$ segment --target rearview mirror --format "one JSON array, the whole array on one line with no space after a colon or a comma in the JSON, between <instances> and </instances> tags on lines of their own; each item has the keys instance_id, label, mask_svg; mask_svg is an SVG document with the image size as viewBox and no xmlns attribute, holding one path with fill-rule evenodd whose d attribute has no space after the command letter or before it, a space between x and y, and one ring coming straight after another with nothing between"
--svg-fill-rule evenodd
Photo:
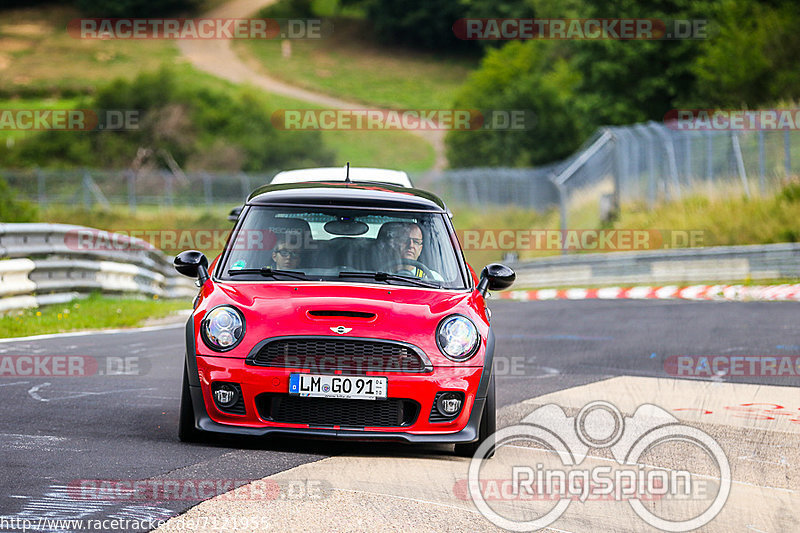
<instances>
[{"instance_id":1,"label":"rearview mirror","mask_svg":"<svg viewBox=\"0 0 800 533\"><path fill-rule=\"evenodd\" d=\"M227 220L234 222L236 222L241 214L242 210L243 210L243 206L237 206L232 209L227 217Z\"/></svg>"},{"instance_id":2,"label":"rearview mirror","mask_svg":"<svg viewBox=\"0 0 800 533\"><path fill-rule=\"evenodd\" d=\"M509 267L499 263L491 263L482 269L480 280L477 289L484 297L489 289L493 291L507 289L514 283L516 275L514 271Z\"/></svg>"},{"instance_id":3,"label":"rearview mirror","mask_svg":"<svg viewBox=\"0 0 800 533\"><path fill-rule=\"evenodd\" d=\"M205 255L201 252L194 250L188 250L182 252L176 256L173 262L175 268L177 272L188 277L197 278L201 285L205 283L209 278L208 269L208 261Z\"/></svg>"}]
</instances>

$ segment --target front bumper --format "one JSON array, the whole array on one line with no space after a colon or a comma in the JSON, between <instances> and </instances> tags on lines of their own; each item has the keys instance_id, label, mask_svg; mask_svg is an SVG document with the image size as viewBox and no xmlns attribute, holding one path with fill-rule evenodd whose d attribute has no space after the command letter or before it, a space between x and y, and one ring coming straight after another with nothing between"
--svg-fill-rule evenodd
<instances>
[{"instance_id":1,"label":"front bumper","mask_svg":"<svg viewBox=\"0 0 800 533\"><path fill-rule=\"evenodd\" d=\"M417 443L428 442L452 443L476 441L485 398L478 394L484 367L439 367L425 373L394 373L368 372L364 375L388 376L388 397L414 400L420 407L414 421L408 425L393 427L342 427L333 425L315 426L303 423L276 422L262 417L255 400L261 394L288 395L289 374L303 370L248 365L243 358L195 356L200 386L190 386L197 429L206 431L240 435L262 436L280 434L311 437L401 441ZM239 415L220 411L214 402L211 393L211 385L215 382L231 382L240 384L246 413ZM462 391L466 400L458 417L448 422L431 422L429 418L437 392L444 390Z\"/></svg>"}]
</instances>

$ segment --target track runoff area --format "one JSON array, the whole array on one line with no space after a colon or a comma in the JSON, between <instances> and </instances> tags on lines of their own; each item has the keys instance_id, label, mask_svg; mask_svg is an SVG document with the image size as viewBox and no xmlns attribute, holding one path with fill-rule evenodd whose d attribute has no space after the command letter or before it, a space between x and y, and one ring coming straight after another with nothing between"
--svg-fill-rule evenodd
<instances>
[{"instance_id":1,"label":"track runoff area","mask_svg":"<svg viewBox=\"0 0 800 533\"><path fill-rule=\"evenodd\" d=\"M265 530L312 529L364 530L578 531L789 531L800 521L800 391L800 344L775 344L780 337L798 339L800 310L794 303L631 302L494 302L495 321L507 342L500 342L495 366L498 388L498 449L490 460L456 458L445 449L379 445L353 445L352 450L275 474L210 499L165 523L157 531L211 530L223 522ZM643 353L632 357L629 351L642 351L641 339L648 339L667 354ZM761 337L753 336L746 325L732 323L750 316ZM644 325L644 332L625 334Z\"/></svg>"}]
</instances>

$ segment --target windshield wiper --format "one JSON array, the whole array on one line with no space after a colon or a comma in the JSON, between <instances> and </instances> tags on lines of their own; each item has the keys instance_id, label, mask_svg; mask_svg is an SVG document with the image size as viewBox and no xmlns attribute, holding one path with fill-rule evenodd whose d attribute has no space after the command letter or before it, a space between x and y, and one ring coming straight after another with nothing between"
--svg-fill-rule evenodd
<instances>
[{"instance_id":1,"label":"windshield wiper","mask_svg":"<svg viewBox=\"0 0 800 533\"><path fill-rule=\"evenodd\" d=\"M257 274L266 277L271 277L275 278L278 276L285 276L289 278L301 280L309 280L304 272L298 271L275 269L268 267L263 267L261 268L235 269L228 270L228 275Z\"/></svg>"},{"instance_id":2,"label":"windshield wiper","mask_svg":"<svg viewBox=\"0 0 800 533\"><path fill-rule=\"evenodd\" d=\"M437 283L421 280L417 278L384 272L369 272L347 271L342 271L338 274L340 278L348 277L374 279L374 280L382 282L391 281L406 282L418 286L436 288L440 288L442 287L441 283Z\"/></svg>"}]
</instances>

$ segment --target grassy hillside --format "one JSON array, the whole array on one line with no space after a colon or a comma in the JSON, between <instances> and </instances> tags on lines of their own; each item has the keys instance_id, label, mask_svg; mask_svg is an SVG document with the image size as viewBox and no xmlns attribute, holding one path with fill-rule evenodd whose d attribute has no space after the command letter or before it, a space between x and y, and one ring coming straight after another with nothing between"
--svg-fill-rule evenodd
<instances>
[{"instance_id":1,"label":"grassy hillside","mask_svg":"<svg viewBox=\"0 0 800 533\"><path fill-rule=\"evenodd\" d=\"M101 86L116 78L132 79L142 72L152 72L165 65L169 66L183 84L196 85L231 92L246 91L257 96L268 110L315 107L303 102L282 97L251 88L243 88L198 71L186 64L173 42L164 40L130 41L73 39L65 30L68 21L80 15L72 8L51 6L2 10L0 20L0 109L70 108L78 105ZM359 166L381 166L416 171L428 170L433 164L434 156L432 147L420 138L403 132L324 131L322 135L324 144L335 151L337 162L351 161ZM14 131L0 131L0 144L12 145L35 133Z\"/></svg>"},{"instance_id":2,"label":"grassy hillside","mask_svg":"<svg viewBox=\"0 0 800 533\"><path fill-rule=\"evenodd\" d=\"M234 48L238 53L252 64L260 65L271 76L305 88L374 106L399 109L447 109L452 107L455 94L471 70L477 66L477 60L457 56L409 51L378 46L370 37L367 22L358 19L334 18L333 23L334 31L330 36L322 39L295 40L291 42L291 57L283 58L280 40L266 41L249 40L236 42Z\"/></svg>"}]
</instances>

